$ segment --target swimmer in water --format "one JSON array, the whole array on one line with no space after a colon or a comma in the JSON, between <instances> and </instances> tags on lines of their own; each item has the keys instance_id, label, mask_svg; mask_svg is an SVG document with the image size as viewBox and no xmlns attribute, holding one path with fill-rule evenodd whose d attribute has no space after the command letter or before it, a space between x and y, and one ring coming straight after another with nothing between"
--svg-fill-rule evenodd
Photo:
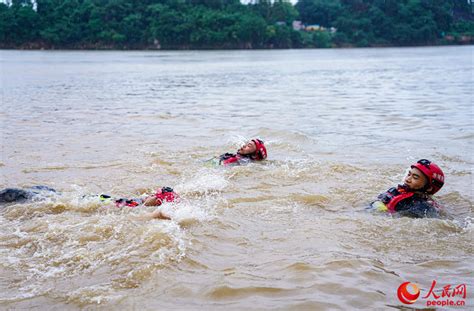
<instances>
[{"instance_id":1,"label":"swimmer in water","mask_svg":"<svg viewBox=\"0 0 474 311\"><path fill-rule=\"evenodd\" d=\"M235 154L231 153L227 153L223 154L217 157L210 160L213 161L217 164L226 166L235 165L244 165L254 161L261 161L267 158L267 151L263 141L257 138L249 141L240 148Z\"/></svg>"},{"instance_id":2,"label":"swimmer in water","mask_svg":"<svg viewBox=\"0 0 474 311\"><path fill-rule=\"evenodd\" d=\"M372 202L369 208L380 211L392 213L396 213L402 216L406 216L415 218L432 217L439 217L439 212L442 208L431 196L436 193L443 187L445 178L442 170L434 163L426 159L422 159L411 165L404 179L404 183L395 187L393 187L378 196L376 201Z\"/></svg>"},{"instance_id":3,"label":"swimmer in water","mask_svg":"<svg viewBox=\"0 0 474 311\"><path fill-rule=\"evenodd\" d=\"M154 194L143 199L141 198L131 198L133 199L122 198L116 199L109 195L103 194L99 196L100 201L104 203L114 203L116 207L135 207L140 205L149 206L159 206L166 202L179 202L179 196L171 187L163 187ZM7 188L0 191L0 204L19 203L25 203L39 201L58 195L55 189L45 186L35 186L27 188ZM171 220L169 216L158 210L158 211L137 217L139 219L154 219L152 218Z\"/></svg>"},{"instance_id":4,"label":"swimmer in water","mask_svg":"<svg viewBox=\"0 0 474 311\"><path fill-rule=\"evenodd\" d=\"M99 197L101 201L105 202L109 202L113 201L117 207L124 207L122 206L135 207L140 205L149 206L159 206L166 202L179 202L179 195L170 187L164 187L159 190L153 195L149 196L144 199L139 198L127 199L123 198L117 199L112 199L112 197L108 195L103 194ZM159 210L155 211L155 212L143 215L137 216L137 219L143 219L141 220L152 219L158 219L171 220L170 217Z\"/></svg>"}]
</instances>

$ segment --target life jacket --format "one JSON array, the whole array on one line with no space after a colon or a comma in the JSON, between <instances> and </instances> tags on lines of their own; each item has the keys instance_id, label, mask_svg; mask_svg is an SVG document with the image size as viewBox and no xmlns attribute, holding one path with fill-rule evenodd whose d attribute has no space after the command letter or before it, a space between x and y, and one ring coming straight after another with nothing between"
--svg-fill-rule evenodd
<instances>
[{"instance_id":1,"label":"life jacket","mask_svg":"<svg viewBox=\"0 0 474 311\"><path fill-rule=\"evenodd\" d=\"M379 200L386 205L388 212L392 213L396 212L396 206L402 201L413 196L416 193L414 192L407 191L407 189L399 185L397 188L393 187L389 189L384 193L380 194L378 197Z\"/></svg>"},{"instance_id":2,"label":"life jacket","mask_svg":"<svg viewBox=\"0 0 474 311\"><path fill-rule=\"evenodd\" d=\"M131 207L135 207L143 203L144 202L143 200L138 198L128 199L121 198L114 201L117 208L118 207L122 207L126 206Z\"/></svg>"},{"instance_id":3,"label":"life jacket","mask_svg":"<svg viewBox=\"0 0 474 311\"><path fill-rule=\"evenodd\" d=\"M155 195L156 199L157 198L158 205L160 205L164 202L178 202L180 201L179 196L177 193L175 193L173 189L169 187L164 187L158 191Z\"/></svg>"},{"instance_id":4,"label":"life jacket","mask_svg":"<svg viewBox=\"0 0 474 311\"><path fill-rule=\"evenodd\" d=\"M236 154L226 153L220 156L219 157L219 164L221 165L225 165L238 164L244 159L250 159L250 157L248 156L242 155L238 153Z\"/></svg>"}]
</instances>

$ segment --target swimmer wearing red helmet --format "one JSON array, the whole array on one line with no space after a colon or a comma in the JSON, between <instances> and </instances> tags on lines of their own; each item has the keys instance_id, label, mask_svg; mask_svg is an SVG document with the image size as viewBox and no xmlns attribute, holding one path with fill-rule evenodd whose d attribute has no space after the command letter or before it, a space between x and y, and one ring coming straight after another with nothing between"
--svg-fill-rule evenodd
<instances>
[{"instance_id":1,"label":"swimmer wearing red helmet","mask_svg":"<svg viewBox=\"0 0 474 311\"><path fill-rule=\"evenodd\" d=\"M114 203L116 207L134 207L143 205L146 206L159 206L166 202L179 202L180 200L179 196L171 187L163 187L154 194L144 198L120 198L116 199L109 195L104 194L98 195L85 195L81 198L99 198L100 202L107 204ZM46 186L34 186L27 188L7 188L0 191L0 206L7 204L14 204L32 202L37 202L42 200L58 198L61 194L54 189ZM153 213L138 217L143 219L156 218L169 220L171 218L158 210Z\"/></svg>"},{"instance_id":2,"label":"swimmer wearing red helmet","mask_svg":"<svg viewBox=\"0 0 474 311\"><path fill-rule=\"evenodd\" d=\"M179 202L180 200L179 195L170 187L163 187L157 191L154 195L149 196L144 199L138 198L127 199L123 198L117 199L112 199L112 197L104 194L100 195L100 200L104 202L108 202L113 201L117 207L135 207L140 205L151 206L159 206L166 202ZM162 212L161 211L157 211L140 217L138 218L154 218L170 220L171 218Z\"/></svg>"},{"instance_id":3,"label":"swimmer wearing red helmet","mask_svg":"<svg viewBox=\"0 0 474 311\"><path fill-rule=\"evenodd\" d=\"M441 208L439 204L435 202L431 195L435 194L443 187L445 178L444 174L440 167L434 163L426 159L422 159L411 165L404 179L403 184L391 188L378 196L377 200L371 203L371 207L377 210L384 211L391 213L397 213L402 216L407 216L415 218L430 217L438 217Z\"/></svg>"},{"instance_id":4,"label":"swimmer wearing red helmet","mask_svg":"<svg viewBox=\"0 0 474 311\"><path fill-rule=\"evenodd\" d=\"M247 164L252 161L259 161L263 160L267 158L267 151L263 141L257 138L249 141L238 150L236 154L228 153L222 154L218 159L218 164L227 166L230 165L240 165Z\"/></svg>"}]
</instances>

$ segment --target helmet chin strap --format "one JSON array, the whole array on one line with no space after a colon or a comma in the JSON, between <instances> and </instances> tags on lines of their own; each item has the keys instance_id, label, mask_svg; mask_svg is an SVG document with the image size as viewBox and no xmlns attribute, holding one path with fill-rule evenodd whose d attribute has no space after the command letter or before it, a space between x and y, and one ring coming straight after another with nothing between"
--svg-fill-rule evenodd
<instances>
[{"instance_id":1,"label":"helmet chin strap","mask_svg":"<svg viewBox=\"0 0 474 311\"><path fill-rule=\"evenodd\" d=\"M432 187L429 183L428 181L427 184L425 187L423 187L422 191L428 193L432 190Z\"/></svg>"},{"instance_id":2,"label":"helmet chin strap","mask_svg":"<svg viewBox=\"0 0 474 311\"><path fill-rule=\"evenodd\" d=\"M424 187L422 187L419 191L421 192L428 193L432 188L430 181L430 178L423 172L422 172L424 176L426 179L426 183Z\"/></svg>"},{"instance_id":3,"label":"helmet chin strap","mask_svg":"<svg viewBox=\"0 0 474 311\"><path fill-rule=\"evenodd\" d=\"M253 156L254 154L255 156L255 152L254 152L250 154L241 154L238 150L237 154L243 157L249 157L249 158Z\"/></svg>"},{"instance_id":4,"label":"helmet chin strap","mask_svg":"<svg viewBox=\"0 0 474 311\"><path fill-rule=\"evenodd\" d=\"M425 194L428 194L432 187L431 186L428 181L427 184L423 187L419 189L412 189L407 186L408 189L412 192L417 192Z\"/></svg>"},{"instance_id":5,"label":"helmet chin strap","mask_svg":"<svg viewBox=\"0 0 474 311\"><path fill-rule=\"evenodd\" d=\"M428 191L430 191L432 187L428 184L430 183L428 181L427 184L423 187L419 189L413 189L409 187L409 186L404 183L402 184L398 184L406 191L411 192L415 192L428 193Z\"/></svg>"}]
</instances>

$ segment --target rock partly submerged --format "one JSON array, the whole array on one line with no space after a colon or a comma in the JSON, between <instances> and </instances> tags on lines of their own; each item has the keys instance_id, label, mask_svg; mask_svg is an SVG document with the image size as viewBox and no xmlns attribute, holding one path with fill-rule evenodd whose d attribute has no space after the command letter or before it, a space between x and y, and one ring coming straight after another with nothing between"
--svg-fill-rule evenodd
<instances>
[{"instance_id":1,"label":"rock partly submerged","mask_svg":"<svg viewBox=\"0 0 474 311\"><path fill-rule=\"evenodd\" d=\"M52 188L45 186L39 185L41 186L34 186L22 189L20 188L6 188L0 191L0 205L6 204L13 203L23 203L32 201L37 200L41 200L51 196L57 194L56 190Z\"/></svg>"}]
</instances>

